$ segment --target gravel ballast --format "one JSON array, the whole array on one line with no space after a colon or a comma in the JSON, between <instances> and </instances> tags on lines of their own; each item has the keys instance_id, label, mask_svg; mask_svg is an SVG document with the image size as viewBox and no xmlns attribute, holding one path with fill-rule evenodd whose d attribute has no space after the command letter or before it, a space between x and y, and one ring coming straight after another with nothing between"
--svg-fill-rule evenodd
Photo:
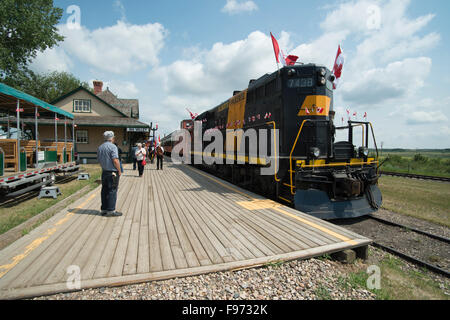
<instances>
[{"instance_id":1,"label":"gravel ballast","mask_svg":"<svg viewBox=\"0 0 450 320\"><path fill-rule=\"evenodd\" d=\"M346 276L341 263L329 260L315 259L287 262L282 264L237 271L221 272L189 277L172 279L118 287L89 289L71 293L59 294L35 298L36 299L67 300L170 300L176 299L207 300L291 300L342 299L362 300L375 299L374 294L362 288L343 287L339 280Z\"/></svg>"}]
</instances>

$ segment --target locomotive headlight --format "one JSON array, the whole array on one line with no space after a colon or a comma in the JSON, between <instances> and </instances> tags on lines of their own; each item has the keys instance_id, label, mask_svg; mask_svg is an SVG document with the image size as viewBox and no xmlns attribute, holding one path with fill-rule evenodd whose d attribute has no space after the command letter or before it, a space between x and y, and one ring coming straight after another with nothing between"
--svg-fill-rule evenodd
<instances>
[{"instance_id":1,"label":"locomotive headlight","mask_svg":"<svg viewBox=\"0 0 450 320\"><path fill-rule=\"evenodd\" d=\"M313 158L318 158L320 155L320 149L316 147L311 147L310 150L311 156L315 157Z\"/></svg>"},{"instance_id":2,"label":"locomotive headlight","mask_svg":"<svg viewBox=\"0 0 450 320\"><path fill-rule=\"evenodd\" d=\"M321 76L320 76L318 80L318 84L320 85L324 85L326 84L326 80L325 77Z\"/></svg>"},{"instance_id":3,"label":"locomotive headlight","mask_svg":"<svg viewBox=\"0 0 450 320\"><path fill-rule=\"evenodd\" d=\"M369 149L366 147L359 147L359 151L358 149L359 155L361 157L367 157L369 153Z\"/></svg>"},{"instance_id":4,"label":"locomotive headlight","mask_svg":"<svg viewBox=\"0 0 450 320\"><path fill-rule=\"evenodd\" d=\"M289 69L288 72L288 76L292 77L292 76L296 75L296 73L295 69Z\"/></svg>"}]
</instances>

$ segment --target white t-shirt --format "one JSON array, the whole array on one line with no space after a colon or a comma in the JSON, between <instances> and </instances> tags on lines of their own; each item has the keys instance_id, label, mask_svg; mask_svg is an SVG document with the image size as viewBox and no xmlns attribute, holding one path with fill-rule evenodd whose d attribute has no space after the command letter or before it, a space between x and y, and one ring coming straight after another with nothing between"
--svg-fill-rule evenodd
<instances>
[{"instance_id":1,"label":"white t-shirt","mask_svg":"<svg viewBox=\"0 0 450 320\"><path fill-rule=\"evenodd\" d=\"M138 149L135 154L136 156L137 161L142 161L144 158L146 154L146 152L145 148L140 148L142 149Z\"/></svg>"}]
</instances>

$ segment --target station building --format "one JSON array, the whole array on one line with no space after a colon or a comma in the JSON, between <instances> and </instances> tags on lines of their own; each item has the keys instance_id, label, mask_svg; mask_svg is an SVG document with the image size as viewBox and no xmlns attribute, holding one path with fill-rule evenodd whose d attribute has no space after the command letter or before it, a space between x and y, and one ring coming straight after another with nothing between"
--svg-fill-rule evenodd
<instances>
[{"instance_id":1,"label":"station building","mask_svg":"<svg viewBox=\"0 0 450 320\"><path fill-rule=\"evenodd\" d=\"M139 103L138 99L122 99L113 94L109 89L103 90L103 81L94 81L94 92L83 87L79 87L67 93L51 102L51 104L74 115L75 128L74 128L76 151L81 159L86 159L87 163L92 163L96 162L96 152L98 147L103 141L103 132L109 130L114 131L117 143L123 152L124 160L129 160L131 148L135 143L148 140L150 130L150 126L143 122L139 121ZM40 134L42 138L54 136L54 126L40 127ZM58 136L64 137L64 127L63 125L58 128Z\"/></svg>"}]
</instances>

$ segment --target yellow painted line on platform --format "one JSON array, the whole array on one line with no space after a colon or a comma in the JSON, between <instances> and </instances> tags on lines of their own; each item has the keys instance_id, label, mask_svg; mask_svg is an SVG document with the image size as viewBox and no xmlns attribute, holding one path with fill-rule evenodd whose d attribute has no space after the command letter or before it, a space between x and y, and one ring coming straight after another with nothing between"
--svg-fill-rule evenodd
<instances>
[{"instance_id":1,"label":"yellow painted line on platform","mask_svg":"<svg viewBox=\"0 0 450 320\"><path fill-rule=\"evenodd\" d=\"M223 186L228 189L238 193L246 197L251 199L253 201L237 201L236 203L245 208L249 210L268 209L273 209L288 216L297 220L314 228L326 233L336 238L346 242L352 245L357 245L357 242L349 238L327 228L288 212L280 208L282 205L268 199L256 199L249 195L210 176L204 173L186 166L186 167L195 172Z\"/></svg>"},{"instance_id":2,"label":"yellow painted line on platform","mask_svg":"<svg viewBox=\"0 0 450 320\"><path fill-rule=\"evenodd\" d=\"M288 212L278 207L276 207L273 209L293 218L301 222L324 232L337 238L350 244L355 245L357 244L357 242L347 237L333 231L327 228L317 224L313 222Z\"/></svg>"},{"instance_id":3,"label":"yellow painted line on platform","mask_svg":"<svg viewBox=\"0 0 450 320\"><path fill-rule=\"evenodd\" d=\"M63 218L58 221L49 229L44 233L44 235L36 239L26 246L24 252L20 254L13 257L11 263L4 265L0 265L0 278L1 278L21 261L28 256L31 252L37 248L46 240L57 231L57 227L63 224L69 220L73 216L76 211L83 209L85 205L97 195L100 192L98 191L89 196L79 207L75 208L75 211L69 212Z\"/></svg>"}]
</instances>

